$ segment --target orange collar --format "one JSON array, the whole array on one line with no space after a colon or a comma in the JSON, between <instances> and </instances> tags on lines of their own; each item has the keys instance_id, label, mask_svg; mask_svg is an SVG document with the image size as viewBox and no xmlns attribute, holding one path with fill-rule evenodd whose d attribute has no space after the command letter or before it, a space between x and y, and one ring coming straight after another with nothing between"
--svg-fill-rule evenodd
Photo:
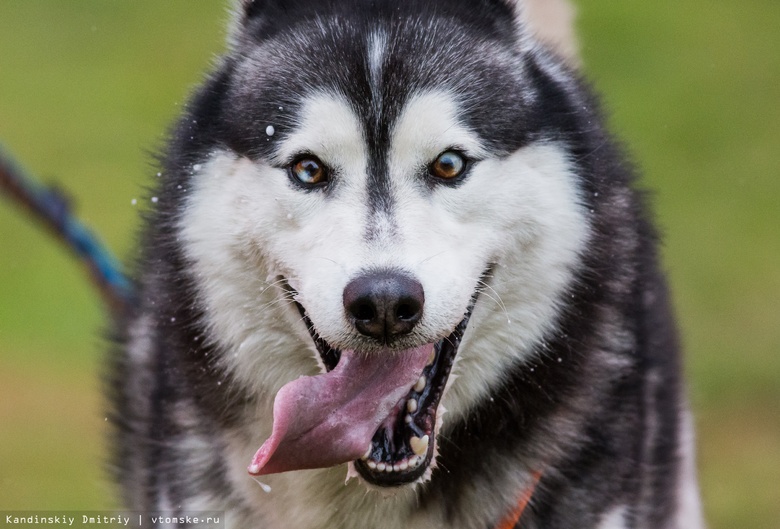
<instances>
[{"instance_id":1,"label":"orange collar","mask_svg":"<svg viewBox=\"0 0 780 529\"><path fill-rule=\"evenodd\" d=\"M519 521L529 502L542 475L541 471L537 471L532 474L532 481L527 488L523 490L516 505L495 527L495 529L514 529Z\"/></svg>"}]
</instances>

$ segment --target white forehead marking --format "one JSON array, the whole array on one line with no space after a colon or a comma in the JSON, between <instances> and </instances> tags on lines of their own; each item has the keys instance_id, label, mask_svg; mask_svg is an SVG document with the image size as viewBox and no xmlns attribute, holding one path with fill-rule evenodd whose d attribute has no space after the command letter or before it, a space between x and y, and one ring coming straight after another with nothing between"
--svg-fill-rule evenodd
<instances>
[{"instance_id":1,"label":"white forehead marking","mask_svg":"<svg viewBox=\"0 0 780 529\"><path fill-rule=\"evenodd\" d=\"M413 96L406 105L393 130L390 157L391 167L402 170L428 163L445 149L453 147L463 150L467 155L478 158L486 154L485 149L477 136L458 119L459 111L456 99L452 94L444 91L432 91Z\"/></svg>"},{"instance_id":2,"label":"white forehead marking","mask_svg":"<svg viewBox=\"0 0 780 529\"><path fill-rule=\"evenodd\" d=\"M365 167L367 157L363 132L358 116L343 96L330 92L317 92L307 97L302 104L298 119L298 124L293 133L280 143L274 162L283 163L300 153L309 152L318 156L326 163L335 164L356 164L360 167Z\"/></svg>"},{"instance_id":3,"label":"white forehead marking","mask_svg":"<svg viewBox=\"0 0 780 529\"><path fill-rule=\"evenodd\" d=\"M382 73L382 69L384 58L384 54L387 43L387 37L385 33L380 31L376 31L369 36L368 43L368 54L370 81L372 96L372 106L376 116L381 115L382 103L382 93L381 89Z\"/></svg>"},{"instance_id":4,"label":"white forehead marking","mask_svg":"<svg viewBox=\"0 0 780 529\"><path fill-rule=\"evenodd\" d=\"M377 80L381 70L387 38L384 32L378 31L371 34L369 38L369 62L371 75Z\"/></svg>"}]
</instances>

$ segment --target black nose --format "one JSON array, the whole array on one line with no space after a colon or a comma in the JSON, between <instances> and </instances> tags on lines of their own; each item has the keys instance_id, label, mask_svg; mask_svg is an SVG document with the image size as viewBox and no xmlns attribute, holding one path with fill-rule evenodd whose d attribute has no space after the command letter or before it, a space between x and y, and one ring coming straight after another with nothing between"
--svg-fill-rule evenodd
<instances>
[{"instance_id":1,"label":"black nose","mask_svg":"<svg viewBox=\"0 0 780 529\"><path fill-rule=\"evenodd\" d=\"M400 272L388 270L380 270L363 275L351 281L346 287L343 294L343 301L347 316L361 334L372 337L383 343L389 343L393 338L410 333L422 316L424 301L424 291L422 285L414 279Z\"/></svg>"}]
</instances>

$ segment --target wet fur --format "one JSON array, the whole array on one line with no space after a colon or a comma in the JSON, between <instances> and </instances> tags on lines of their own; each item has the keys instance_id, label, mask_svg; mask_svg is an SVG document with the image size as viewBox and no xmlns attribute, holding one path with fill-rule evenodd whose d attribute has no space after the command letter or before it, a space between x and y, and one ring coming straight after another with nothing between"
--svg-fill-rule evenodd
<instances>
[{"instance_id":1,"label":"wet fur","mask_svg":"<svg viewBox=\"0 0 780 529\"><path fill-rule=\"evenodd\" d=\"M633 169L607 131L588 86L556 55L519 29L518 6L498 0L381 1L368 12L361 1L323 2L248 2L235 21L231 50L199 90L175 128L164 159L156 209L147 217L138 269L139 303L120 325L110 384L115 431L113 463L126 507L136 510L226 510L229 527L386 528L489 528L511 508L538 470L543 474L518 528L699 528L701 524L675 327L645 197L634 185ZM353 221L344 232L318 231L324 241L362 258L342 262L343 272L327 271L321 286L297 273L291 277L320 332L334 343L353 344L337 318L328 321L328 297L341 298L338 286L367 264L388 262L410 250L396 240L415 240L421 205L407 207L415 194L434 206L445 202L475 218L489 210L484 222L458 218L439 227L447 237L461 237L459 262L474 259L474 267L448 296L455 305L424 322L419 333L429 338L461 316L481 269L494 265L463 341L443 405L447 408L431 481L388 495L370 491L357 479L344 485L344 467L268 476L274 491L268 496L245 472L253 450L267 436L273 396L286 381L320 371L308 332L277 281L278 271L300 270L294 239L276 239L280 231L296 237L307 224L306 208L329 207L323 198L290 192L288 182L272 179L295 135L313 130L304 120L319 113L345 119L331 129L348 135L321 148L335 152L348 174L367 174L365 192L354 191L349 207L334 210ZM436 189L426 194L392 167L413 167L419 122L404 128L404 116L418 116L435 107L445 122L463 125L461 140L483 156L498 172L518 178L471 179L449 194ZM371 44L393 42L393 56L402 60L377 91L372 79ZM313 98L294 79L301 73L339 97ZM288 28L308 16L310 32L292 38ZM445 288L445 279L420 269L431 276L431 292ZM416 96L436 94L409 113ZM348 138L349 130L362 130L366 137ZM446 47L454 23L459 37ZM454 100L461 101L448 119L446 111ZM491 230L508 237L491 243ZM266 124L275 124L274 137L265 134ZM253 190L259 178L272 187ZM344 178L343 190L360 181ZM301 138L302 145L328 133ZM365 216L349 217L357 207Z\"/></svg>"}]
</instances>

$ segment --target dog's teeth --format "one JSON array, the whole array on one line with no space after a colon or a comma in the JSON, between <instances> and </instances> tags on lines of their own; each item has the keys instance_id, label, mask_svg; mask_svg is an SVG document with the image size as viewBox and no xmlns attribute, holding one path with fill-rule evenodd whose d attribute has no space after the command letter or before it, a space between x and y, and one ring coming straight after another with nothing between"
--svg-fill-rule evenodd
<instances>
[{"instance_id":1,"label":"dog's teeth","mask_svg":"<svg viewBox=\"0 0 780 529\"><path fill-rule=\"evenodd\" d=\"M413 388L413 390L419 393L424 389L427 383L426 377L424 375L419 378L417 382Z\"/></svg>"},{"instance_id":2,"label":"dog's teeth","mask_svg":"<svg viewBox=\"0 0 780 529\"><path fill-rule=\"evenodd\" d=\"M435 349L433 349L430 354L427 364L427 366L429 366L433 365L436 355Z\"/></svg>"},{"instance_id":3,"label":"dog's teeth","mask_svg":"<svg viewBox=\"0 0 780 529\"><path fill-rule=\"evenodd\" d=\"M417 411L418 407L418 402L414 399L409 399L406 406L409 413L413 413Z\"/></svg>"},{"instance_id":4,"label":"dog's teeth","mask_svg":"<svg viewBox=\"0 0 780 529\"><path fill-rule=\"evenodd\" d=\"M371 459L366 462L366 466L370 469L378 472L391 473L404 472L410 469L412 469L418 466L423 462L424 458L416 456L412 456L411 458L395 463L388 463L378 462ZM421 440L427 446L427 435Z\"/></svg>"},{"instance_id":5,"label":"dog's teeth","mask_svg":"<svg viewBox=\"0 0 780 529\"><path fill-rule=\"evenodd\" d=\"M414 453L418 456L422 456L426 454L428 450L429 441L429 437L430 436L426 435L421 438L416 436L412 436L410 440L410 445Z\"/></svg>"},{"instance_id":6,"label":"dog's teeth","mask_svg":"<svg viewBox=\"0 0 780 529\"><path fill-rule=\"evenodd\" d=\"M411 424L413 419L412 419L411 415L406 415L404 418L404 422L407 424Z\"/></svg>"}]
</instances>

